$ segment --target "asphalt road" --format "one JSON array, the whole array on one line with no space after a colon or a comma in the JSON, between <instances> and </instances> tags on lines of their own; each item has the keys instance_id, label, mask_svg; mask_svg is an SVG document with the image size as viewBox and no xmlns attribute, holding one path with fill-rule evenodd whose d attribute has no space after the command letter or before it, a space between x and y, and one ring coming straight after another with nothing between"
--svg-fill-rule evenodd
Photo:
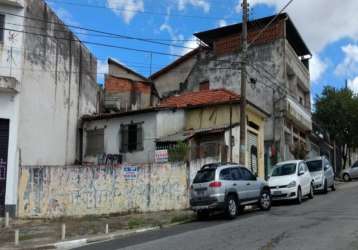
<instances>
[{"instance_id":1,"label":"asphalt road","mask_svg":"<svg viewBox=\"0 0 358 250\"><path fill-rule=\"evenodd\" d=\"M207 221L190 223L158 231L140 234L120 239L90 245L80 248L85 250L104 249L158 250L197 249L242 249L246 250L253 249L267 250L274 249L340 249L345 250L358 249L358 181L339 186L337 191L324 195L317 194L313 200L306 200L300 205L286 204L277 204L268 212L255 211L246 213L231 221L227 221L221 216L215 216Z\"/></svg>"}]
</instances>

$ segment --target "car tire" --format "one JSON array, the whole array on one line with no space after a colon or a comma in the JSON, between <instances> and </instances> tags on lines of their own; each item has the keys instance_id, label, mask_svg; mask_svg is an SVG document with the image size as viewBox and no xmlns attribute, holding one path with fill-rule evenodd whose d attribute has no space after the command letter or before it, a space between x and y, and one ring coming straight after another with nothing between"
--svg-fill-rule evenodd
<instances>
[{"instance_id":1,"label":"car tire","mask_svg":"<svg viewBox=\"0 0 358 250\"><path fill-rule=\"evenodd\" d=\"M210 214L209 211L203 210L201 211L197 211L197 217L199 221L200 219L200 221L208 219Z\"/></svg>"},{"instance_id":2,"label":"car tire","mask_svg":"<svg viewBox=\"0 0 358 250\"><path fill-rule=\"evenodd\" d=\"M314 189L313 184L311 184L310 191L309 196L308 194L309 199L313 199L314 197Z\"/></svg>"},{"instance_id":3,"label":"car tire","mask_svg":"<svg viewBox=\"0 0 358 250\"><path fill-rule=\"evenodd\" d=\"M324 186L323 193L326 194L328 193L328 187L327 180L324 181Z\"/></svg>"},{"instance_id":4,"label":"car tire","mask_svg":"<svg viewBox=\"0 0 358 250\"><path fill-rule=\"evenodd\" d=\"M270 192L267 190L263 190L260 195L259 204L260 209L264 211L267 211L271 209L272 202L272 198Z\"/></svg>"},{"instance_id":5,"label":"car tire","mask_svg":"<svg viewBox=\"0 0 358 250\"><path fill-rule=\"evenodd\" d=\"M233 195L228 195L227 200L226 198L225 210L225 214L228 219L235 219L238 214L238 209L239 207L237 198Z\"/></svg>"},{"instance_id":6,"label":"car tire","mask_svg":"<svg viewBox=\"0 0 358 250\"><path fill-rule=\"evenodd\" d=\"M331 188L332 191L336 191L336 187L335 182L334 180L332 185Z\"/></svg>"},{"instance_id":7,"label":"car tire","mask_svg":"<svg viewBox=\"0 0 358 250\"><path fill-rule=\"evenodd\" d=\"M343 175L343 179L346 183L347 182L351 181L351 179L349 175L349 173L348 175L347 173Z\"/></svg>"},{"instance_id":8,"label":"car tire","mask_svg":"<svg viewBox=\"0 0 358 250\"><path fill-rule=\"evenodd\" d=\"M298 187L297 192L296 204L301 204L302 202L302 192L300 187Z\"/></svg>"}]
</instances>

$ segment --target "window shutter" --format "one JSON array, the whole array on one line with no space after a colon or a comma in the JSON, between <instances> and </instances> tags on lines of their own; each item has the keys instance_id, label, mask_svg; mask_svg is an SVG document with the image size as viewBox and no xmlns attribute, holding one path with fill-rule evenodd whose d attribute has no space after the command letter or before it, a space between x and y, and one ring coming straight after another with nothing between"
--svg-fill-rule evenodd
<instances>
[{"instance_id":1,"label":"window shutter","mask_svg":"<svg viewBox=\"0 0 358 250\"><path fill-rule=\"evenodd\" d=\"M121 129L120 133L121 137L121 150L119 150L123 153L129 152L128 151L128 125L121 125L121 126L120 130Z\"/></svg>"},{"instance_id":2,"label":"window shutter","mask_svg":"<svg viewBox=\"0 0 358 250\"><path fill-rule=\"evenodd\" d=\"M143 144L143 129L141 124L138 124L137 127L137 150L142 150L144 149Z\"/></svg>"}]
</instances>

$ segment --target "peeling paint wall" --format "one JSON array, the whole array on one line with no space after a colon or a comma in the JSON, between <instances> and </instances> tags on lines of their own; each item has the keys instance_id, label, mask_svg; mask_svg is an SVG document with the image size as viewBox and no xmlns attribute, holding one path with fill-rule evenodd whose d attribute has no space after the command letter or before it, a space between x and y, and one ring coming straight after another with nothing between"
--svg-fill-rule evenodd
<instances>
[{"instance_id":1,"label":"peeling paint wall","mask_svg":"<svg viewBox=\"0 0 358 250\"><path fill-rule=\"evenodd\" d=\"M196 172L203 164L214 162L210 159L193 162L189 168L186 163L174 164L164 164L142 165L135 166L138 170L134 178L126 178L126 165L110 166L95 166L41 167L22 167L20 175L18 215L23 218L30 217L52 218L66 216L78 216L133 212L144 212L181 209L188 208L188 188Z\"/></svg>"}]
</instances>

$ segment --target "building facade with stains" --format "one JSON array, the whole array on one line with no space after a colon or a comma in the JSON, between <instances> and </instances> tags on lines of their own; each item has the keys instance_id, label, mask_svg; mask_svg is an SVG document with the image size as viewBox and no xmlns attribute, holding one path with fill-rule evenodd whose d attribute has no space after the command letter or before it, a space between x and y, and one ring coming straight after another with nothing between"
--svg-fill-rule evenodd
<instances>
[{"instance_id":1,"label":"building facade with stains","mask_svg":"<svg viewBox=\"0 0 358 250\"><path fill-rule=\"evenodd\" d=\"M265 148L265 158L266 172L270 172L272 166L275 162L292 159L291 149L294 144L303 143L309 148L309 136L312 129L311 110L311 90L309 68L309 61L311 53L304 42L294 24L287 14L280 14L270 26L262 32L259 32L272 20L273 16L248 22L248 41L250 45L248 51L247 80L247 99L271 115L267 121L264 132ZM152 78L159 93L164 93L168 90L180 92L221 88L225 88L240 93L241 89L241 63L242 57L240 51L242 24L236 24L194 34L201 41L201 46L194 52L176 61L153 75ZM171 81L167 82L168 86L161 87L163 79L167 79L171 74ZM180 74L176 73L180 67Z\"/></svg>"},{"instance_id":2,"label":"building facade with stains","mask_svg":"<svg viewBox=\"0 0 358 250\"><path fill-rule=\"evenodd\" d=\"M60 166L74 163L81 160L81 150L78 142L80 137L78 128L80 119L83 115L97 113L99 108L98 97L98 88L96 80L97 60L79 40L42 0L1 0L0 24L1 28L0 35L0 215L6 210L12 215L16 215L18 178L20 166Z\"/></svg>"}]
</instances>

